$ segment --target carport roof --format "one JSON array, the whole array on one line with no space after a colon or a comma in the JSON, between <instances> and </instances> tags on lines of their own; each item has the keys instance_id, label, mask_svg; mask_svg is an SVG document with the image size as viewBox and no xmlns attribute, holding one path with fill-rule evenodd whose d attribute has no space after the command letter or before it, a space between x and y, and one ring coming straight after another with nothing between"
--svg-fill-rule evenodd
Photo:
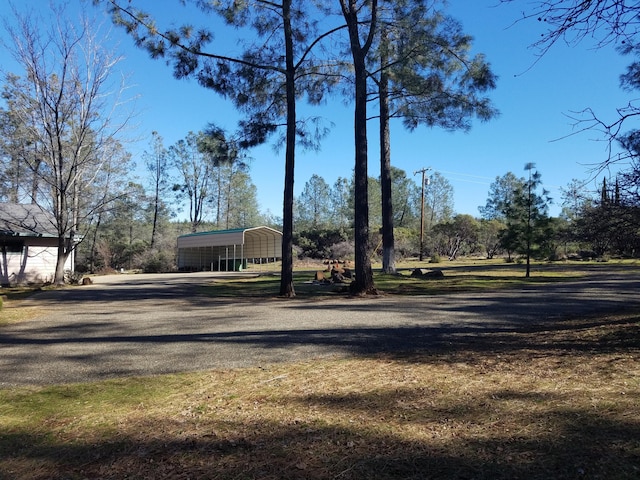
<instances>
[{"instance_id":1,"label":"carport roof","mask_svg":"<svg viewBox=\"0 0 640 480\"><path fill-rule=\"evenodd\" d=\"M263 226L258 227L202 232L183 235L178 237L178 248L212 247L234 245L245 245L247 238L259 238L272 239L281 241L282 233L269 227Z\"/></svg>"}]
</instances>

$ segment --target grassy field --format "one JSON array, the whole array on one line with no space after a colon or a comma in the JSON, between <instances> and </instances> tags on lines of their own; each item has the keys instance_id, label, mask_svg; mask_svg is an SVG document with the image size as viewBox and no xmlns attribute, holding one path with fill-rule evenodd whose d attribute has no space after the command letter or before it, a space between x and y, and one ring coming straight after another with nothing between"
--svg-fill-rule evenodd
<instances>
[{"instance_id":1,"label":"grassy field","mask_svg":"<svg viewBox=\"0 0 640 480\"><path fill-rule=\"evenodd\" d=\"M380 265L373 265L375 284L381 293L392 295L435 295L439 294L516 287L528 284L540 284L581 280L592 271L606 270L619 273L640 274L640 261L613 261L605 263L587 262L566 262L548 263L536 262L532 265L531 276L525 279L525 266L517 263L506 263L502 258L494 260L464 260L434 264L414 261L399 263L397 275L385 275L380 272ZM256 273L256 276L243 279L218 279L203 289L203 293L218 297L267 297L277 295L280 281L280 275L249 269L248 273ZM323 270L326 266L320 263L313 265L298 265L294 271L294 287L297 295L305 298L342 295L349 291L346 284L321 284L313 281L315 272ZM411 272L416 268L442 271L444 276L440 278L426 280L412 277Z\"/></svg>"},{"instance_id":2,"label":"grassy field","mask_svg":"<svg viewBox=\"0 0 640 480\"><path fill-rule=\"evenodd\" d=\"M473 341L439 350L406 355L359 357L155 377L121 379L89 384L0 389L0 479L425 479L640 479L640 312L623 312L603 317L567 319L553 326L531 327L523 331L479 334ZM445 279L419 282L413 291L436 295L442 289L508 288L511 282L523 282L519 272L485 265L481 269L461 266L457 273L445 269ZM538 271L530 281L554 282L561 278L579 278L585 271L553 268ZM255 296L274 294L269 282L278 280L267 276L254 280ZM237 281L206 286L232 296ZM414 284L413 278L390 278L388 287ZM317 286L305 283L308 272L296 273L311 296Z\"/></svg>"}]
</instances>

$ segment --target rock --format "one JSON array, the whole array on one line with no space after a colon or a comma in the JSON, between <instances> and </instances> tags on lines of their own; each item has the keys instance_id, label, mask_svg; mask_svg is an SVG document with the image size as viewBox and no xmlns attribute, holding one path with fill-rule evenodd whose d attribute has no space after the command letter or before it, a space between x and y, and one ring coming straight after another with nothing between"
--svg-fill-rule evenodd
<instances>
[{"instance_id":1,"label":"rock","mask_svg":"<svg viewBox=\"0 0 640 480\"><path fill-rule=\"evenodd\" d=\"M416 268L411 272L411 277L425 279L435 279L442 278L445 276L441 270L431 270Z\"/></svg>"},{"instance_id":2,"label":"rock","mask_svg":"<svg viewBox=\"0 0 640 480\"><path fill-rule=\"evenodd\" d=\"M422 278L429 279L443 278L444 276L443 272L440 270L432 270L425 273L422 277Z\"/></svg>"},{"instance_id":3,"label":"rock","mask_svg":"<svg viewBox=\"0 0 640 480\"><path fill-rule=\"evenodd\" d=\"M334 283L345 283L345 278L342 273L341 273L337 271L333 271L332 274L331 278Z\"/></svg>"}]
</instances>

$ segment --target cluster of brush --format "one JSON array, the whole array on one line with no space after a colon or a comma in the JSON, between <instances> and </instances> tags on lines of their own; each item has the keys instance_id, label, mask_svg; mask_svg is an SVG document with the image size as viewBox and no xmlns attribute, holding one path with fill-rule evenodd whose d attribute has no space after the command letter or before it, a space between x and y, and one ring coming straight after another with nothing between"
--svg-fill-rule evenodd
<instances>
[{"instance_id":1,"label":"cluster of brush","mask_svg":"<svg viewBox=\"0 0 640 480\"><path fill-rule=\"evenodd\" d=\"M351 269L347 267L348 262L337 260L325 260L323 263L328 266L322 271L317 271L315 274L314 282L328 284L341 283L339 284L350 283L353 279L353 273Z\"/></svg>"}]
</instances>

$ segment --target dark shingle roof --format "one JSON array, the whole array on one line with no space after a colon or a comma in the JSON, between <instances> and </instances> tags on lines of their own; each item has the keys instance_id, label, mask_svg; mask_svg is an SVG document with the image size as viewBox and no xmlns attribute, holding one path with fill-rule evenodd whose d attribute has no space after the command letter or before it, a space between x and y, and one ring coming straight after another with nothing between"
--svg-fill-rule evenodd
<instances>
[{"instance_id":1,"label":"dark shingle roof","mask_svg":"<svg viewBox=\"0 0 640 480\"><path fill-rule=\"evenodd\" d=\"M0 235L21 236L58 236L53 217L50 213L43 210L38 205L32 204L0 203Z\"/></svg>"}]
</instances>

